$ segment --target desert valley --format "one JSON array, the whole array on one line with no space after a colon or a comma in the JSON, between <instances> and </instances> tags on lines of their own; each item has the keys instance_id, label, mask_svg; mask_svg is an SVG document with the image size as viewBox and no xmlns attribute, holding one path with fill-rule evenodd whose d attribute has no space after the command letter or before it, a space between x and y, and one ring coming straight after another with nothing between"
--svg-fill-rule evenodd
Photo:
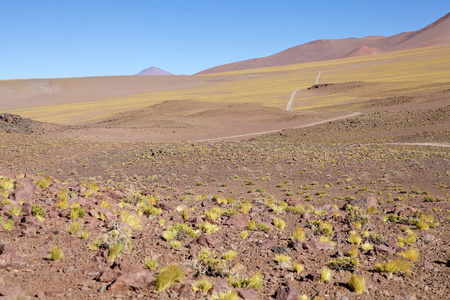
<instances>
[{"instance_id":1,"label":"desert valley","mask_svg":"<svg viewBox=\"0 0 450 300\"><path fill-rule=\"evenodd\" d=\"M290 48L274 55L214 67L192 75L174 75L154 67L132 76L0 80L0 299L280 299L446 299L450 293L450 13L425 28L388 37L372 36L358 39L320 40Z\"/></svg>"}]
</instances>

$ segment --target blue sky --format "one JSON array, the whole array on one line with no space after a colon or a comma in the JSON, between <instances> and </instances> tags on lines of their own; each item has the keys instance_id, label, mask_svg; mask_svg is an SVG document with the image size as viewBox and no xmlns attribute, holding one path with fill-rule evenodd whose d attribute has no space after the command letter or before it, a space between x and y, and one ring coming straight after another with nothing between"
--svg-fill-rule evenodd
<instances>
[{"instance_id":1,"label":"blue sky","mask_svg":"<svg viewBox=\"0 0 450 300\"><path fill-rule=\"evenodd\" d=\"M0 79L72 77L120 75L131 75L153 65L176 74L192 74L213 66L258 57L266 56L312 40L357 37L369 35L389 35L420 29L449 12L448 1L383 1L262 1L230 0L226 1L202 0L179 1L161 0L157 1L147 0L0 0Z\"/></svg>"}]
</instances>

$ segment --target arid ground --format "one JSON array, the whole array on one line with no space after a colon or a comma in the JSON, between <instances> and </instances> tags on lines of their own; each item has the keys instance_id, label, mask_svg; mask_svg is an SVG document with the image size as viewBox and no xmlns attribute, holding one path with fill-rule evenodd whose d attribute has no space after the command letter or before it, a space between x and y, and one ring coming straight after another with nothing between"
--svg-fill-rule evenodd
<instances>
[{"instance_id":1,"label":"arid ground","mask_svg":"<svg viewBox=\"0 0 450 300\"><path fill-rule=\"evenodd\" d=\"M87 299L414 299L445 299L450 293L450 79L448 45L324 62L196 76L121 77L2 81L0 87L0 298ZM291 111L284 110L290 94L298 88ZM319 70L323 73L320 86L312 86Z\"/></svg>"}]
</instances>

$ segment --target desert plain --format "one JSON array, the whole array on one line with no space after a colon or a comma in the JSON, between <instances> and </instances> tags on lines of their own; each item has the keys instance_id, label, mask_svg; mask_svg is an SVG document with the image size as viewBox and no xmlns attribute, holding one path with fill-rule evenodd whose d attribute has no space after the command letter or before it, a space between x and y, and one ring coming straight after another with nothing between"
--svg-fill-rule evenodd
<instances>
[{"instance_id":1,"label":"desert plain","mask_svg":"<svg viewBox=\"0 0 450 300\"><path fill-rule=\"evenodd\" d=\"M124 76L77 78L1 80L0 88L0 298L91 299L446 299L450 291L450 45L444 44L362 56L352 56L330 60L182 76ZM286 111L287 103L295 90L291 107ZM319 84L314 83L320 70Z\"/></svg>"}]
</instances>

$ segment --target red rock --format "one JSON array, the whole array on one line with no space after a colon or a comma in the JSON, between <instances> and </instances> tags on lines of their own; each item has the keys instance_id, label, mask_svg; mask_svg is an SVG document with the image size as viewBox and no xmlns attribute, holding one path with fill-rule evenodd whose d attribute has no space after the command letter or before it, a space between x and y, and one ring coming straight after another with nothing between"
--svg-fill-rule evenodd
<instances>
[{"instance_id":1,"label":"red rock","mask_svg":"<svg viewBox=\"0 0 450 300\"><path fill-rule=\"evenodd\" d=\"M107 268L99 275L94 279L97 280L97 281L105 283L110 283L114 281L120 276L120 272L117 271L110 268Z\"/></svg>"},{"instance_id":2,"label":"red rock","mask_svg":"<svg viewBox=\"0 0 450 300\"><path fill-rule=\"evenodd\" d=\"M232 215L223 223L226 225L231 226L235 226L239 228L244 228L248 225L249 219L250 218L246 216L242 216Z\"/></svg>"},{"instance_id":3,"label":"red rock","mask_svg":"<svg viewBox=\"0 0 450 300\"><path fill-rule=\"evenodd\" d=\"M269 249L275 247L277 245L275 241L271 240L265 240L267 241L263 241L258 243L258 247L263 250L265 249Z\"/></svg>"},{"instance_id":4,"label":"red rock","mask_svg":"<svg viewBox=\"0 0 450 300\"><path fill-rule=\"evenodd\" d=\"M19 184L15 190L14 190L13 194L16 201L20 201L29 202L29 201L33 202L33 199L38 188L37 187L30 179L26 178L22 178L17 181L18 185Z\"/></svg>"},{"instance_id":5,"label":"red rock","mask_svg":"<svg viewBox=\"0 0 450 300\"><path fill-rule=\"evenodd\" d=\"M221 279L217 279L215 283L213 288L215 293L219 294L221 292L225 292L231 290L232 288L227 282Z\"/></svg>"},{"instance_id":6,"label":"red rock","mask_svg":"<svg viewBox=\"0 0 450 300\"><path fill-rule=\"evenodd\" d=\"M121 189L116 189L114 190L108 190L108 192L106 194L114 200L118 201L124 198L126 198L126 194L125 190Z\"/></svg>"},{"instance_id":7,"label":"red rock","mask_svg":"<svg viewBox=\"0 0 450 300\"><path fill-rule=\"evenodd\" d=\"M297 291L294 288L290 287L281 287L277 290L275 298L277 300L298 300L298 295Z\"/></svg>"},{"instance_id":8,"label":"red rock","mask_svg":"<svg viewBox=\"0 0 450 300\"><path fill-rule=\"evenodd\" d=\"M332 250L333 248L334 247L330 245L329 242L324 242L310 241L312 242L307 242L303 243L303 248L307 250Z\"/></svg>"},{"instance_id":9,"label":"red rock","mask_svg":"<svg viewBox=\"0 0 450 300\"><path fill-rule=\"evenodd\" d=\"M310 214L306 211L304 211L301 215L302 220L303 219L308 220L311 218Z\"/></svg>"},{"instance_id":10,"label":"red rock","mask_svg":"<svg viewBox=\"0 0 450 300\"><path fill-rule=\"evenodd\" d=\"M191 216L193 217L189 217L188 222L192 223L196 225L198 225L204 223L204 219L202 217L196 216Z\"/></svg>"},{"instance_id":11,"label":"red rock","mask_svg":"<svg viewBox=\"0 0 450 300\"><path fill-rule=\"evenodd\" d=\"M4 244L0 244L0 267L19 267L23 266L27 264L27 262L23 256L19 255L18 251L9 245Z\"/></svg>"},{"instance_id":12,"label":"red rock","mask_svg":"<svg viewBox=\"0 0 450 300\"><path fill-rule=\"evenodd\" d=\"M237 290L240 298L245 299L251 300L262 299L262 298L258 291L254 289L250 289L240 288Z\"/></svg>"},{"instance_id":13,"label":"red rock","mask_svg":"<svg viewBox=\"0 0 450 300\"><path fill-rule=\"evenodd\" d=\"M200 235L197 239L193 241L194 243L207 247L213 247L215 243L208 237L205 235Z\"/></svg>"},{"instance_id":14,"label":"red rock","mask_svg":"<svg viewBox=\"0 0 450 300\"><path fill-rule=\"evenodd\" d=\"M386 252L392 254L396 253L395 252L393 249L385 245L375 245L375 247L374 247L377 252Z\"/></svg>"},{"instance_id":15,"label":"red rock","mask_svg":"<svg viewBox=\"0 0 450 300\"><path fill-rule=\"evenodd\" d=\"M23 291L20 287L16 286L4 286L0 288L0 295L2 299L15 299L24 298L25 295Z\"/></svg>"},{"instance_id":16,"label":"red rock","mask_svg":"<svg viewBox=\"0 0 450 300\"><path fill-rule=\"evenodd\" d=\"M126 289L135 290L149 289L152 285L155 279L155 277L149 271L145 270L134 272L129 272L125 273L118 277L114 283L110 287L110 291L117 291Z\"/></svg>"},{"instance_id":17,"label":"red rock","mask_svg":"<svg viewBox=\"0 0 450 300\"><path fill-rule=\"evenodd\" d=\"M378 208L378 201L374 196L370 195L366 195L351 203L352 206L355 206L361 209L365 209L365 210L371 207L376 208L374 209Z\"/></svg>"},{"instance_id":18,"label":"red rock","mask_svg":"<svg viewBox=\"0 0 450 300\"><path fill-rule=\"evenodd\" d=\"M294 197L290 197L286 199L285 198L285 202L287 202L290 206L303 205L302 201Z\"/></svg>"},{"instance_id":19,"label":"red rock","mask_svg":"<svg viewBox=\"0 0 450 300\"><path fill-rule=\"evenodd\" d=\"M25 202L22 206L21 211L23 215L28 216L32 215L32 204L28 202Z\"/></svg>"}]
</instances>

